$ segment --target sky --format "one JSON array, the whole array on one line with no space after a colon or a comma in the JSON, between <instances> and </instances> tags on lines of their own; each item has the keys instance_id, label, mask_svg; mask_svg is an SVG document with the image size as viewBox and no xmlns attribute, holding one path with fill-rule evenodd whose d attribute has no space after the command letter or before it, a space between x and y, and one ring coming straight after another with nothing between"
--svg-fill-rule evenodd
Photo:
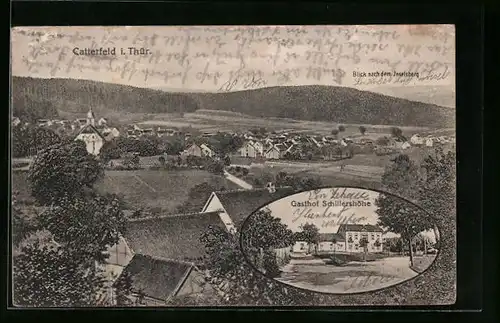
<instances>
[{"instance_id":1,"label":"sky","mask_svg":"<svg viewBox=\"0 0 500 323\"><path fill-rule=\"evenodd\" d=\"M341 223L354 224L368 224L377 225L378 220L377 207L375 201L380 193L371 190L345 187L347 188L326 188L314 191L303 192L288 196L272 203L266 206L274 217L280 218L282 223L286 224L288 228L295 232L300 231L300 226L310 222L319 228L320 233L336 233ZM364 202L358 206L324 206L323 201L329 202L333 201L348 202ZM311 202L319 201L319 206L309 206L293 204L291 203L303 203L308 201ZM433 232L429 231L424 233L433 241L435 241ZM394 237L399 235L388 231L383 237ZM344 197L339 196L343 193Z\"/></svg>"},{"instance_id":2,"label":"sky","mask_svg":"<svg viewBox=\"0 0 500 323\"><path fill-rule=\"evenodd\" d=\"M453 25L387 25L353 26L215 26L85 27L17 27L12 29L11 63L13 76L49 77L85 79L172 91L221 92L245 90L263 87L286 85L330 85L354 87L367 90L387 87L436 86L451 92L455 87L455 33ZM115 49L115 55L76 55L87 49L100 49ZM377 72L395 73L418 72L420 77L367 76ZM130 54L131 47L139 50L138 55Z\"/></svg>"}]
</instances>

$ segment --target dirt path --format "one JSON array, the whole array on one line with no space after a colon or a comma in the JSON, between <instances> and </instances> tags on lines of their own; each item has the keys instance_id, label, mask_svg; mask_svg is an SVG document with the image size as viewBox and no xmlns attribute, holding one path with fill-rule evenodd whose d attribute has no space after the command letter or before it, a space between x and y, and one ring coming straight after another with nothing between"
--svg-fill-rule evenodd
<instances>
[{"instance_id":1,"label":"dirt path","mask_svg":"<svg viewBox=\"0 0 500 323\"><path fill-rule=\"evenodd\" d=\"M246 182L233 175L226 171L224 171L225 178L237 185L245 189L249 189L247 190L253 189L253 186Z\"/></svg>"}]
</instances>

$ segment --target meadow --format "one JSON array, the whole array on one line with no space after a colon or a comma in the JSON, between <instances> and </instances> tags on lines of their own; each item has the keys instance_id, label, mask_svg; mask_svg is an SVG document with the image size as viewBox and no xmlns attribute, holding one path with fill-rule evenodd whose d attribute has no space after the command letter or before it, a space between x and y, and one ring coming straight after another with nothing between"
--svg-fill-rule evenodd
<instances>
[{"instance_id":1,"label":"meadow","mask_svg":"<svg viewBox=\"0 0 500 323\"><path fill-rule=\"evenodd\" d=\"M127 204L128 208L133 209L143 209L158 212L163 214L176 213L176 208L186 202L189 198L190 190L196 185L206 182L218 190L221 189L235 189L239 187L227 180L223 176L212 174L203 170L188 169L190 170L138 170L126 171L106 170L104 178L95 184L97 189L104 192L119 194Z\"/></svg>"},{"instance_id":2,"label":"meadow","mask_svg":"<svg viewBox=\"0 0 500 323\"><path fill-rule=\"evenodd\" d=\"M166 171L162 170L105 171L105 176L94 185L99 192L113 193L121 196L124 200L128 208L133 210L142 209L158 212L164 214L177 213L176 208L181 205L189 199L189 191L196 185L206 182L218 190L221 189L235 189L240 188L235 184L227 180L223 176L212 174L206 171L189 169L185 170ZM13 171L11 180L12 186L12 192L18 192L18 201L33 202L29 187L28 176L28 172L24 171ZM195 201L201 203L200 210L193 211L201 211L204 201ZM211 193L207 191L207 196Z\"/></svg>"},{"instance_id":3,"label":"meadow","mask_svg":"<svg viewBox=\"0 0 500 323\"><path fill-rule=\"evenodd\" d=\"M182 116L174 114L137 115L137 123L144 126L160 126L176 128L182 128L191 127L201 131L222 131L239 132L250 129L264 127L269 131L290 132L297 132L311 134L329 135L333 129L335 129L341 124L328 122L296 120L285 118L258 118L239 113L224 111L200 109L193 113L186 113ZM390 134L391 125L364 125L367 130L367 134L372 133L378 136L382 134ZM345 128L344 136L348 136L359 135L359 128L360 124L343 124ZM430 130L430 128L418 127L400 127L406 136L407 135ZM124 119L131 121L131 115L125 115Z\"/></svg>"}]
</instances>

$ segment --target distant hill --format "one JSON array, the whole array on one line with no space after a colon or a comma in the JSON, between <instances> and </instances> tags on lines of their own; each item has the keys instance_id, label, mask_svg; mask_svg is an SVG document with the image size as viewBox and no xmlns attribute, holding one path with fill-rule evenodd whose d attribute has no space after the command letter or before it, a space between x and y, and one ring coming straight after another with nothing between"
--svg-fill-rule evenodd
<instances>
[{"instance_id":1,"label":"distant hill","mask_svg":"<svg viewBox=\"0 0 500 323\"><path fill-rule=\"evenodd\" d=\"M446 107L455 108L456 104L455 105L456 96L454 91L448 86L398 86L396 87L378 87L370 90L382 94L425 103L435 104Z\"/></svg>"},{"instance_id":2,"label":"distant hill","mask_svg":"<svg viewBox=\"0 0 500 323\"><path fill-rule=\"evenodd\" d=\"M224 93L173 93L122 85L83 80L67 79L44 79L21 77L13 77L13 113L18 116L26 115L39 118L51 117L59 111L85 113L90 105L98 112L113 111L144 113L160 113L193 112L200 109L231 111L258 117L279 117L313 121L331 121L337 123L439 127L454 127L454 110L435 105L407 100L351 88L330 86L307 86L273 87L244 91Z\"/></svg>"}]
</instances>

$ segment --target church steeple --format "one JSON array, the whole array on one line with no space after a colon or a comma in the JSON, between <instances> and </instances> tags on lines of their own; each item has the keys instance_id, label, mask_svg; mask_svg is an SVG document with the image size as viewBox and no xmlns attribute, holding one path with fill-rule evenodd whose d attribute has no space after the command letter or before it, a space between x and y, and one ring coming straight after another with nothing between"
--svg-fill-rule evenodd
<instances>
[{"instance_id":1,"label":"church steeple","mask_svg":"<svg viewBox=\"0 0 500 323\"><path fill-rule=\"evenodd\" d=\"M87 125L89 125L89 124L93 126L95 126L95 119L94 114L91 107L89 107L89 110L87 114Z\"/></svg>"}]
</instances>

